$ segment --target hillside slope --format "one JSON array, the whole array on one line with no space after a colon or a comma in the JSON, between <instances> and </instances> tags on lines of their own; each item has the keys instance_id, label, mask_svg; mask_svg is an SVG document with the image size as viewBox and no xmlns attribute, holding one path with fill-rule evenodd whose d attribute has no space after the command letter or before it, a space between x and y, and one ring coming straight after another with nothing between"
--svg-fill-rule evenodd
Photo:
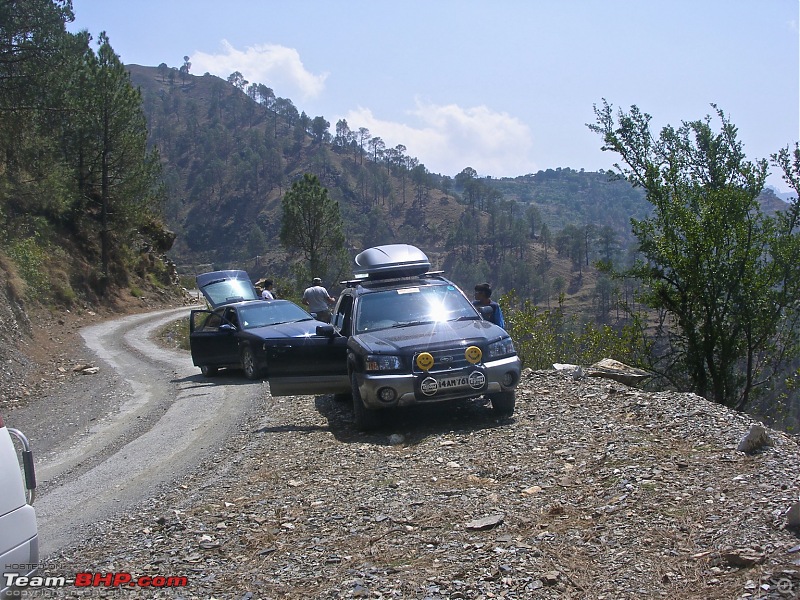
<instances>
[{"instance_id":1,"label":"hillside slope","mask_svg":"<svg viewBox=\"0 0 800 600\"><path fill-rule=\"evenodd\" d=\"M565 305L591 314L598 277L593 265L601 257L622 265L630 261L635 242L631 233L630 218L643 218L651 211L643 192L607 174L556 168L512 178L492 179L467 168L457 175L431 174L416 158L405 155L405 147L384 148L376 130L366 140L336 123L336 135L314 126L325 118L306 115L288 99L274 96L272 90L241 89L213 75L169 79L155 67L127 65L133 82L141 91L152 144L160 151L169 194L164 217L177 236L169 255L185 273L222 268L243 268L255 278L266 276L287 281L296 279L298 256L287 253L280 245L281 198L294 180L309 172L317 176L340 207L350 258L366 247L390 243L411 243L425 250L437 268L443 268L464 288L488 279L500 294L510 290L541 305L553 305L563 292ZM330 282L349 275L332 266L322 277ZM773 195L767 208L772 211L783 203ZM568 240L559 240L559 233L572 226ZM549 238L541 230L545 224L549 229Z\"/></svg>"},{"instance_id":2,"label":"hillside slope","mask_svg":"<svg viewBox=\"0 0 800 600\"><path fill-rule=\"evenodd\" d=\"M278 276L288 276L290 261L278 242L281 215L280 202L290 183L307 171L316 175L340 207L351 256L368 246L396 242L411 243L425 249L438 265L489 261L477 267L479 280L501 272L505 261L513 271L519 253L494 248L499 239L507 247L511 223L501 218L504 213L516 214L510 203L530 201L517 183L479 179L487 194L498 186L514 190L506 200L502 195L482 199L477 208L461 198L462 191L450 177L429 173L416 159L392 148L376 159L354 141L314 138L308 117L286 99L276 98L260 103L232 85L214 76L188 76L185 82L165 80L154 67L128 65L132 80L141 90L152 143L160 150L170 194L165 217L178 236L169 256L187 269L200 265L246 268L259 277L268 269ZM568 216L578 215L583 223L594 218L581 207L606 206L627 183L607 181L605 174L579 174L595 192L571 195L573 173L567 169L554 179L542 173L550 188L536 179L537 201L553 227L561 227ZM537 269L548 269L536 255L544 253L535 239L538 229L528 232L529 255L524 259ZM550 258L560 275L559 263L570 261L552 253ZM615 228L625 231L628 214ZM562 211L567 195L572 209ZM622 214L628 210L620 200Z\"/></svg>"}]
</instances>

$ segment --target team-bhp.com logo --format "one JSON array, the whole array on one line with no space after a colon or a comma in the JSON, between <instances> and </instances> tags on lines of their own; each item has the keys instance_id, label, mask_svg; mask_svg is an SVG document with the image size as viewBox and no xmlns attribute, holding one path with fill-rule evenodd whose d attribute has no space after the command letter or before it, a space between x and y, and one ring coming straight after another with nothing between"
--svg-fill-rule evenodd
<instances>
[{"instance_id":1,"label":"team-bhp.com logo","mask_svg":"<svg viewBox=\"0 0 800 600\"><path fill-rule=\"evenodd\" d=\"M36 589L59 588L70 586L85 588L114 587L145 588L157 588L184 587L188 585L188 578L184 576L143 576L135 577L127 572L79 572L74 577L54 576L24 576L17 573L3 573L4 586L13 587L20 589Z\"/></svg>"}]
</instances>

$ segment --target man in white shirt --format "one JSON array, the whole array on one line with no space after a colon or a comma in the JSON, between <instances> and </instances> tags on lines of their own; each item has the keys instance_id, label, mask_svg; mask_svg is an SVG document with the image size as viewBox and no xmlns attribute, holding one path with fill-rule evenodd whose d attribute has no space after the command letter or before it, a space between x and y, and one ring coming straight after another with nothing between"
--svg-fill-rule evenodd
<instances>
[{"instance_id":1,"label":"man in white shirt","mask_svg":"<svg viewBox=\"0 0 800 600\"><path fill-rule=\"evenodd\" d=\"M270 300L275 299L273 292L272 294L273 280L269 279L264 280L262 285L263 289L261 293L261 298L264 300Z\"/></svg>"},{"instance_id":2,"label":"man in white shirt","mask_svg":"<svg viewBox=\"0 0 800 600\"><path fill-rule=\"evenodd\" d=\"M309 307L309 311L316 314L317 320L329 323L331 318L330 305L335 304L335 299L329 295L328 291L322 286L322 282L320 278L316 277L312 281L312 286L306 289L303 294L302 302Z\"/></svg>"}]
</instances>

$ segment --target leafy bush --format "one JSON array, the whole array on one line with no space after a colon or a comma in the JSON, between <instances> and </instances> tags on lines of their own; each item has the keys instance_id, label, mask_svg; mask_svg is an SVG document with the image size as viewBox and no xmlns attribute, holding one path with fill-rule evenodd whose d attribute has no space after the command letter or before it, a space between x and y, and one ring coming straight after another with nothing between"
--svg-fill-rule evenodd
<instances>
[{"instance_id":1,"label":"leafy bush","mask_svg":"<svg viewBox=\"0 0 800 600\"><path fill-rule=\"evenodd\" d=\"M169 323L158 331L157 338L161 341L164 346L175 349L190 351L189 338L189 318L183 317Z\"/></svg>"},{"instance_id":2,"label":"leafy bush","mask_svg":"<svg viewBox=\"0 0 800 600\"><path fill-rule=\"evenodd\" d=\"M44 266L47 256L46 250L39 245L37 236L12 241L7 253L16 265L18 273L26 283L27 290L26 294L29 298L38 297L50 297L50 291Z\"/></svg>"},{"instance_id":3,"label":"leafy bush","mask_svg":"<svg viewBox=\"0 0 800 600\"><path fill-rule=\"evenodd\" d=\"M499 303L503 306L507 330L514 340L515 346L524 366L534 369L549 369L555 363L591 364L605 358L611 358L633 366L643 367L649 354L649 343L645 335L641 320L635 316L629 321L617 327L581 321L578 315L566 316L562 309L542 310L529 300L520 303L514 291L502 296Z\"/></svg>"}]
</instances>

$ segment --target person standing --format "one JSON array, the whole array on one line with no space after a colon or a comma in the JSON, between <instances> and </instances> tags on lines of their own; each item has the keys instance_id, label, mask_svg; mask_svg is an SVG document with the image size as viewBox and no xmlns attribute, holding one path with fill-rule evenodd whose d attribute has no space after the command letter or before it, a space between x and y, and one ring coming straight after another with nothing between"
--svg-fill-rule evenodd
<instances>
[{"instance_id":1,"label":"person standing","mask_svg":"<svg viewBox=\"0 0 800 600\"><path fill-rule=\"evenodd\" d=\"M335 299L329 295L328 291L322 285L322 281L318 276L312 279L312 286L306 289L303 294L302 302L309 307L309 311L316 314L317 320L329 323L331 318L330 306L335 303Z\"/></svg>"},{"instance_id":2,"label":"person standing","mask_svg":"<svg viewBox=\"0 0 800 600\"><path fill-rule=\"evenodd\" d=\"M274 293L272 292L273 284L273 280L269 279L265 279L262 284L262 288L261 297L264 300L271 300L275 299Z\"/></svg>"},{"instance_id":3,"label":"person standing","mask_svg":"<svg viewBox=\"0 0 800 600\"><path fill-rule=\"evenodd\" d=\"M474 291L474 299L473 304L477 307L485 319L505 329L504 319L501 308L497 302L491 300L491 295L492 291L491 286L487 283L480 283L475 286ZM485 314L480 307L492 307L491 314Z\"/></svg>"}]
</instances>

